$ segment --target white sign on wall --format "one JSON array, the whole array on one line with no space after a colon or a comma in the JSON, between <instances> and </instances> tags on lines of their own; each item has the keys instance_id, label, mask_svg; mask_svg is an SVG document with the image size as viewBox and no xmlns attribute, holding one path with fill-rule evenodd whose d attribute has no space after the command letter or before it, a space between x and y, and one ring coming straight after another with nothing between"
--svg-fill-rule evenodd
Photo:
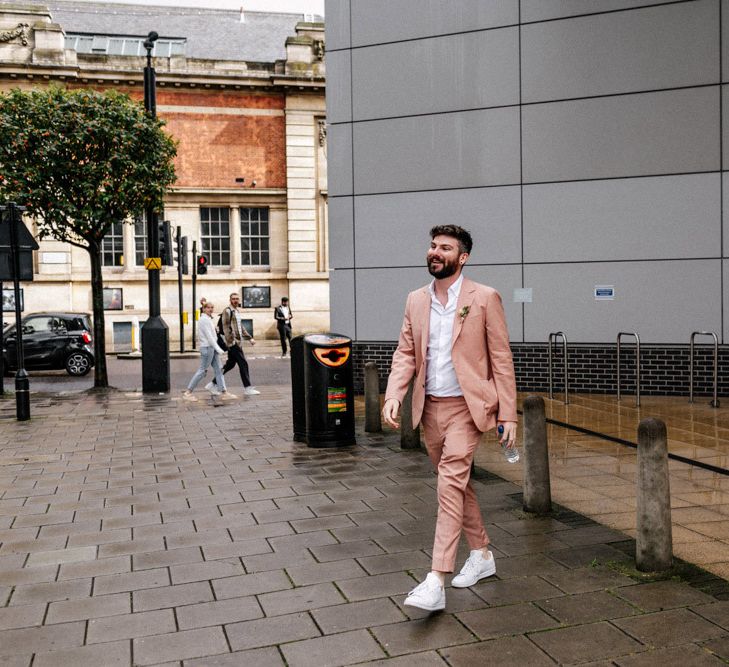
<instances>
[{"instance_id":1,"label":"white sign on wall","mask_svg":"<svg viewBox=\"0 0 729 667\"><path fill-rule=\"evenodd\" d=\"M515 288L513 294L513 301L516 303L531 303L533 294L532 292L532 288Z\"/></svg>"},{"instance_id":2,"label":"white sign on wall","mask_svg":"<svg viewBox=\"0 0 729 667\"><path fill-rule=\"evenodd\" d=\"M41 263L46 264L64 264L68 263L68 257L67 253L63 252L43 252L42 255Z\"/></svg>"},{"instance_id":3,"label":"white sign on wall","mask_svg":"<svg viewBox=\"0 0 729 667\"><path fill-rule=\"evenodd\" d=\"M613 285L594 285L594 296L595 300L614 300L615 296L615 289Z\"/></svg>"}]
</instances>

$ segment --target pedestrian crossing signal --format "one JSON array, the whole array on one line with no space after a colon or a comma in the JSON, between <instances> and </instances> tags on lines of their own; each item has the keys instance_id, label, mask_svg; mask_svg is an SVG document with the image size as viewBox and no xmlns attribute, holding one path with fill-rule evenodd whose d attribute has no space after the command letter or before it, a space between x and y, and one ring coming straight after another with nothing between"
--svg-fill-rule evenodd
<instances>
[{"instance_id":1,"label":"pedestrian crossing signal","mask_svg":"<svg viewBox=\"0 0 729 667\"><path fill-rule=\"evenodd\" d=\"M206 256L200 255L197 260L197 271L198 275L202 275L207 273L207 269L208 261Z\"/></svg>"}]
</instances>

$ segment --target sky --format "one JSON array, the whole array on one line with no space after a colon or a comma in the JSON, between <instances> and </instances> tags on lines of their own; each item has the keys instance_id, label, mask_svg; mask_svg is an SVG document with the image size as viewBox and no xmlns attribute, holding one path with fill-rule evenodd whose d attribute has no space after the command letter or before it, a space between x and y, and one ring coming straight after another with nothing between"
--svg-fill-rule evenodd
<instances>
[{"instance_id":1,"label":"sky","mask_svg":"<svg viewBox=\"0 0 729 667\"><path fill-rule=\"evenodd\" d=\"M214 8L233 9L242 8L253 11L273 11L303 13L324 15L324 0L118 0L126 4L137 4L165 6ZM89 1L99 1L97 0L85 0ZM111 2L107 4L115 4Z\"/></svg>"}]
</instances>

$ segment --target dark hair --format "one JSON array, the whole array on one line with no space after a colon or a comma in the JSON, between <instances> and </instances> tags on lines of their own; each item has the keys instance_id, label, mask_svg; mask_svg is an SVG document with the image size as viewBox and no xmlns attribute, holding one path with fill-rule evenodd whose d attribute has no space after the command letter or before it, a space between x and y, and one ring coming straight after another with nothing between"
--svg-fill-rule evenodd
<instances>
[{"instance_id":1,"label":"dark hair","mask_svg":"<svg viewBox=\"0 0 729 667\"><path fill-rule=\"evenodd\" d=\"M281 301L283 302L287 302L289 301L288 297L284 296L285 297L282 297Z\"/></svg>"},{"instance_id":2,"label":"dark hair","mask_svg":"<svg viewBox=\"0 0 729 667\"><path fill-rule=\"evenodd\" d=\"M473 246L473 241L470 232L457 225L448 224L434 226L430 231L431 239L439 235L443 235L455 238L459 243L459 249L461 253L466 253L470 254Z\"/></svg>"}]
</instances>

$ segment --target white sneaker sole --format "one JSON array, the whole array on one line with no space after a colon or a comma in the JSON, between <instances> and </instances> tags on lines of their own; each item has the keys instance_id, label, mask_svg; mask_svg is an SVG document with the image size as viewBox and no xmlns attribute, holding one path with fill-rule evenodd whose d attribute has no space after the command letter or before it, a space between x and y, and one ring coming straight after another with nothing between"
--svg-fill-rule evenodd
<instances>
[{"instance_id":1,"label":"white sneaker sole","mask_svg":"<svg viewBox=\"0 0 729 667\"><path fill-rule=\"evenodd\" d=\"M421 609L428 611L437 611L445 609L445 601L436 603L434 605L430 606L416 600L413 600L409 597L407 597L403 604L409 606Z\"/></svg>"},{"instance_id":2,"label":"white sneaker sole","mask_svg":"<svg viewBox=\"0 0 729 667\"><path fill-rule=\"evenodd\" d=\"M479 575L473 580L468 580L464 582L456 582L457 576L451 582L451 586L455 588L467 588L473 586L481 580L489 577L495 575L496 571L495 565L485 572Z\"/></svg>"}]
</instances>

